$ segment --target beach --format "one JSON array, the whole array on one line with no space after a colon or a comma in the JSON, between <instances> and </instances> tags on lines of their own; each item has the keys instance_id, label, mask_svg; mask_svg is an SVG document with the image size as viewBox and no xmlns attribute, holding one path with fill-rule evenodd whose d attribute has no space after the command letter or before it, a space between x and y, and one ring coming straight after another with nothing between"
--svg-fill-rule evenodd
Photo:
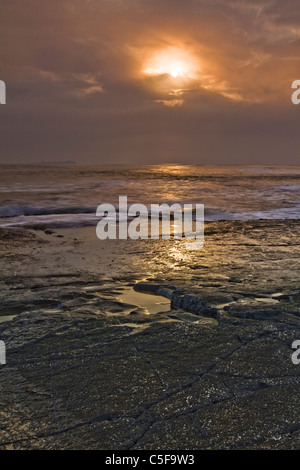
<instances>
[{"instance_id":1,"label":"beach","mask_svg":"<svg viewBox=\"0 0 300 470\"><path fill-rule=\"evenodd\" d=\"M1 290L0 339L6 344L7 364L1 367L0 382L0 449L162 449L300 449L300 414L298 404L300 389L299 365L292 363L292 343L300 338L299 245L300 220L284 220L212 221L205 224L205 242L203 250L187 251L184 240L98 240L94 226L70 228L0 229ZM150 295L153 290L166 296Z\"/></svg>"}]
</instances>

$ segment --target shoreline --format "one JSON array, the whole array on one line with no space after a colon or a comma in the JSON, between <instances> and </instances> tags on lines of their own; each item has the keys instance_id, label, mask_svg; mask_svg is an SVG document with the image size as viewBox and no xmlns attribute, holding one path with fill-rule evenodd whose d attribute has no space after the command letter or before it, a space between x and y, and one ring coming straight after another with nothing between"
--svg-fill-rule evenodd
<instances>
[{"instance_id":1,"label":"shoreline","mask_svg":"<svg viewBox=\"0 0 300 470\"><path fill-rule=\"evenodd\" d=\"M8 364L0 369L0 399L3 404L0 449L151 449L156 450L185 449L285 449L300 448L300 438L295 427L300 420L298 401L300 390L300 369L291 360L293 341L300 338L299 250L300 220L212 222L206 225L204 249L188 253L179 240L97 240L95 227L43 231L0 229L1 274L0 281L2 294L1 315L15 314L15 319L0 324L0 339L6 342ZM149 315L144 306L121 301L124 289L131 290L141 282L150 290L156 286L175 298L170 298L170 309Z\"/></svg>"}]
</instances>

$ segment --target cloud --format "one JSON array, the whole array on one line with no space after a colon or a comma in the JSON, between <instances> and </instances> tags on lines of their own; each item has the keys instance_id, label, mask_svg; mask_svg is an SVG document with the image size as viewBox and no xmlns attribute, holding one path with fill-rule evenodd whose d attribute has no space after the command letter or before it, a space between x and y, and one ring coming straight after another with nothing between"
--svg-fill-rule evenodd
<instances>
[{"instance_id":1,"label":"cloud","mask_svg":"<svg viewBox=\"0 0 300 470\"><path fill-rule=\"evenodd\" d=\"M271 161L279 161L279 149L289 148L291 163L298 160L299 137L290 135L297 109L291 108L291 82L299 77L300 11L299 0L159 0L54 0L50 2L10 0L2 0L0 42L1 78L7 85L7 105L3 111L5 123L2 127L1 143L4 147L3 158L39 160L56 154L65 159L87 155L93 161L119 161L123 159L148 161L152 152L156 159L173 157L178 160L186 151L188 159L202 161L221 160L221 141L225 161L251 162L251 154L266 156ZM171 78L169 73L145 74L145 65L150 58L172 48L179 48L182 54L195 59L194 73ZM271 137L269 121L274 114L278 117L273 129L279 136ZM263 141L262 129L265 129L270 142ZM199 125L203 131L199 136Z\"/></svg>"},{"instance_id":2,"label":"cloud","mask_svg":"<svg viewBox=\"0 0 300 470\"><path fill-rule=\"evenodd\" d=\"M156 103L160 103L164 105L169 107L182 106L184 102L183 100L177 99L171 99L167 100L155 100Z\"/></svg>"}]
</instances>

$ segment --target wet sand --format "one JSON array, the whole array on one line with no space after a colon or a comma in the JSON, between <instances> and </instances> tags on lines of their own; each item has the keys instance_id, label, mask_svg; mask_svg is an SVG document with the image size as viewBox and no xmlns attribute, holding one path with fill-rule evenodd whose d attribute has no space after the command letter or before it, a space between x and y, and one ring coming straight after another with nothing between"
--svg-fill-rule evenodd
<instances>
[{"instance_id":1,"label":"wet sand","mask_svg":"<svg viewBox=\"0 0 300 470\"><path fill-rule=\"evenodd\" d=\"M0 339L6 342L8 364L0 369L0 449L228 449L285 449L300 448L300 412L298 406L300 391L300 367L291 362L293 340L300 339L300 318L299 259L300 221L260 221L252 222L219 222L206 224L204 249L193 252L186 250L184 240L99 241L93 227L39 231L0 230L1 279ZM163 298L134 291L138 282L150 291L156 285ZM15 316L7 322L7 316Z\"/></svg>"}]
</instances>

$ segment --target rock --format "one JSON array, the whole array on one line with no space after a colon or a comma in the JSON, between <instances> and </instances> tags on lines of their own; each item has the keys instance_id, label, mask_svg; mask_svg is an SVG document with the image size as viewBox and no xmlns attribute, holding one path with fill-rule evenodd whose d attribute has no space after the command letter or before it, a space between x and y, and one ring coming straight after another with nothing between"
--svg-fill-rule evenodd
<instances>
[{"instance_id":1,"label":"rock","mask_svg":"<svg viewBox=\"0 0 300 470\"><path fill-rule=\"evenodd\" d=\"M14 311L18 314L13 320L0 323L0 339L6 343L7 364L1 368L0 381L1 422L0 431L0 449L88 449L119 450L226 449L294 449L299 447L300 399L300 366L292 363L293 342L300 339L299 251L300 221L279 221L225 222L207 224L205 248L200 252L185 252L180 241L165 240L110 242L96 240L93 227L85 240L87 230L78 228L78 239L87 241L74 250L72 230L66 231L63 243L52 237L40 247L35 234L0 232L0 261L2 306L6 313ZM147 316L142 308L116 302L121 288L147 278L152 287L143 281L145 291L163 295L172 303L172 311ZM293 300L269 301L276 292L290 295ZM61 302L65 310L57 310Z\"/></svg>"}]
</instances>

